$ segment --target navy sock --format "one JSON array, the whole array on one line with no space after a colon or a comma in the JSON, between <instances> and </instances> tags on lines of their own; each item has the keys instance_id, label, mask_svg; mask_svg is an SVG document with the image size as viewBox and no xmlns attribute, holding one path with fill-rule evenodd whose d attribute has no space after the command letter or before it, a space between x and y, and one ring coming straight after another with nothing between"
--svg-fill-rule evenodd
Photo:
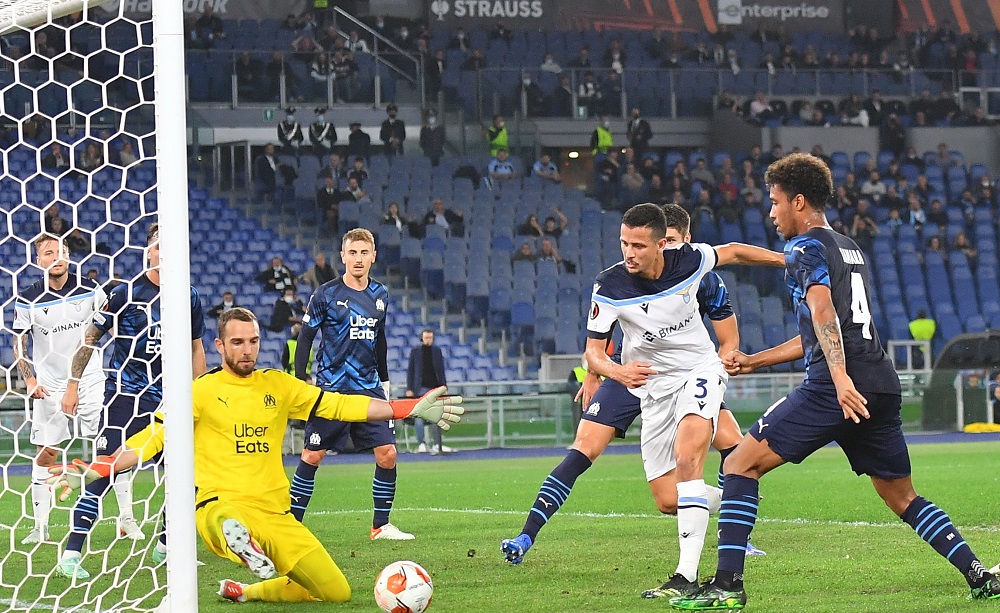
<instances>
[{"instance_id":1,"label":"navy sock","mask_svg":"<svg viewBox=\"0 0 1000 613\"><path fill-rule=\"evenodd\" d=\"M985 582L985 569L945 512L931 502L919 496L914 499L901 516L902 520L912 527L919 536L960 571L971 587L978 587Z\"/></svg>"},{"instance_id":2,"label":"navy sock","mask_svg":"<svg viewBox=\"0 0 1000 613\"><path fill-rule=\"evenodd\" d=\"M301 460L294 474L290 487L290 509L291 513L298 521L302 521L304 514L314 492L315 476L318 467Z\"/></svg>"},{"instance_id":3,"label":"navy sock","mask_svg":"<svg viewBox=\"0 0 1000 613\"><path fill-rule=\"evenodd\" d=\"M165 505L161 512L161 530L158 536L158 540L161 544L165 546L167 542L167 521L166 510Z\"/></svg>"},{"instance_id":4,"label":"navy sock","mask_svg":"<svg viewBox=\"0 0 1000 613\"><path fill-rule=\"evenodd\" d=\"M73 508L71 529L66 546L66 550L82 552L85 541L94 524L99 516L100 500L106 492L110 485L110 478L105 477L95 480L86 486Z\"/></svg>"},{"instance_id":5,"label":"navy sock","mask_svg":"<svg viewBox=\"0 0 1000 613\"><path fill-rule=\"evenodd\" d=\"M591 460L584 454L573 448L565 458L544 480L526 520L522 533L526 534L534 541L539 531L552 517L566 501L577 478L584 472L592 466Z\"/></svg>"},{"instance_id":6,"label":"navy sock","mask_svg":"<svg viewBox=\"0 0 1000 613\"><path fill-rule=\"evenodd\" d=\"M379 528L389 523L389 517L395 495L397 475L396 467L389 469L384 468L376 464L372 488L372 493L374 505L373 528Z\"/></svg>"},{"instance_id":7,"label":"navy sock","mask_svg":"<svg viewBox=\"0 0 1000 613\"><path fill-rule=\"evenodd\" d=\"M724 588L737 590L742 589L742 585L746 551L746 546L757 517L759 481L741 475L727 474L725 478L725 484L718 523L719 531L719 540L718 545L719 561L715 582Z\"/></svg>"},{"instance_id":8,"label":"navy sock","mask_svg":"<svg viewBox=\"0 0 1000 613\"><path fill-rule=\"evenodd\" d=\"M735 445L726 449L719 450L720 456L720 463L717 478L717 488L724 488L724 464L727 457L738 447Z\"/></svg>"}]
</instances>

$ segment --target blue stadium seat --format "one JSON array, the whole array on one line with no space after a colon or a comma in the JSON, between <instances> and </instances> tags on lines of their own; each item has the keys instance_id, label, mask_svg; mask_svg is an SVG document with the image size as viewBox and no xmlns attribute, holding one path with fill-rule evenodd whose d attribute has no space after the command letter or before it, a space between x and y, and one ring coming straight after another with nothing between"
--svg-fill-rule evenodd
<instances>
[{"instance_id":1,"label":"blue stadium seat","mask_svg":"<svg viewBox=\"0 0 1000 613\"><path fill-rule=\"evenodd\" d=\"M412 237L404 237L401 243L400 270L403 275L405 280L412 286L417 286L419 282L420 265L423 251L420 240Z\"/></svg>"},{"instance_id":2,"label":"blue stadium seat","mask_svg":"<svg viewBox=\"0 0 1000 613\"><path fill-rule=\"evenodd\" d=\"M495 331L508 328L511 320L511 295L510 290L496 287L489 290L489 300L488 323L489 327Z\"/></svg>"},{"instance_id":3,"label":"blue stadium seat","mask_svg":"<svg viewBox=\"0 0 1000 613\"><path fill-rule=\"evenodd\" d=\"M444 268L443 255L437 251L424 250L420 262L420 271L421 283L428 296L432 299L440 299L444 297L445 293Z\"/></svg>"}]
</instances>

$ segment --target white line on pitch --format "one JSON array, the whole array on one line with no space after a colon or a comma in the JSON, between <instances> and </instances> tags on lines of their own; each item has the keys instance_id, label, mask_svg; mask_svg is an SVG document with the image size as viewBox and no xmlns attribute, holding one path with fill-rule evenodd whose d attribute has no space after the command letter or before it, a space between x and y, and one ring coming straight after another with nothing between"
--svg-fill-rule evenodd
<instances>
[{"instance_id":1,"label":"white line on pitch","mask_svg":"<svg viewBox=\"0 0 1000 613\"><path fill-rule=\"evenodd\" d=\"M10 610L20 611L44 611L50 613L68 612L73 611L79 613L95 613L95 611L83 609L60 608L55 605L49 605L38 603L35 604L12 599L0 598L0 605L15 607Z\"/></svg>"},{"instance_id":2,"label":"white line on pitch","mask_svg":"<svg viewBox=\"0 0 1000 613\"><path fill-rule=\"evenodd\" d=\"M893 522L846 521L836 520L821 520L802 518L777 518L759 517L756 523L828 526L885 528L890 527L908 527L903 521ZM393 511L427 512L434 513L454 513L478 515L525 515L526 511L520 510L482 509L457 509L434 507L394 507ZM558 513L562 516L579 517L591 519L656 519L664 517L674 517L661 514L635 513L604 513L567 511ZM360 510L330 510L310 512L306 515L344 515L370 513L372 509ZM993 533L1000 532L1000 526L958 526L961 530Z\"/></svg>"}]
</instances>

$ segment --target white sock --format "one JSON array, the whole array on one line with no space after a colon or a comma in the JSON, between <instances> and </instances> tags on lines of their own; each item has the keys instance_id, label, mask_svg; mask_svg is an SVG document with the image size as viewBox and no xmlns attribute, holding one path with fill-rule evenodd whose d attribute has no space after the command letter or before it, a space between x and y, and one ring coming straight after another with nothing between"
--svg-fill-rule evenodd
<instances>
[{"instance_id":1,"label":"white sock","mask_svg":"<svg viewBox=\"0 0 1000 613\"><path fill-rule=\"evenodd\" d=\"M48 526L49 517L52 505L52 492L45 480L50 476L48 468L39 465L33 460L32 467L31 494L33 508L34 528L41 530L47 530Z\"/></svg>"},{"instance_id":2,"label":"white sock","mask_svg":"<svg viewBox=\"0 0 1000 613\"><path fill-rule=\"evenodd\" d=\"M132 474L131 470L119 473L113 477L114 481L113 486L119 509L119 518L122 520L133 518Z\"/></svg>"},{"instance_id":3,"label":"white sock","mask_svg":"<svg viewBox=\"0 0 1000 613\"><path fill-rule=\"evenodd\" d=\"M167 548L166 544L157 539L157 540L154 546L155 550L159 553L167 553Z\"/></svg>"},{"instance_id":4,"label":"white sock","mask_svg":"<svg viewBox=\"0 0 1000 613\"><path fill-rule=\"evenodd\" d=\"M701 479L677 483L678 499L678 509L677 513L680 554L677 568L675 572L680 574L690 581L696 581L698 577L698 568L707 530L709 519L709 510L706 483Z\"/></svg>"},{"instance_id":5,"label":"white sock","mask_svg":"<svg viewBox=\"0 0 1000 613\"><path fill-rule=\"evenodd\" d=\"M64 561L70 559L77 558L81 557L81 552L77 551L66 549L59 560Z\"/></svg>"},{"instance_id":6,"label":"white sock","mask_svg":"<svg viewBox=\"0 0 1000 613\"><path fill-rule=\"evenodd\" d=\"M721 504L723 489L712 486L706 486L709 513L712 515L718 514L721 507Z\"/></svg>"}]
</instances>

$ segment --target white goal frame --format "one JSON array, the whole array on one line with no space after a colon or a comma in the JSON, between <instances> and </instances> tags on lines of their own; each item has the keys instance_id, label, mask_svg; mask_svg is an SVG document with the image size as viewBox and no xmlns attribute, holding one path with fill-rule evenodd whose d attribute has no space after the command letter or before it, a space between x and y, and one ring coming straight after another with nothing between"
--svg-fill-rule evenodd
<instances>
[{"instance_id":1,"label":"white goal frame","mask_svg":"<svg viewBox=\"0 0 1000 613\"><path fill-rule=\"evenodd\" d=\"M154 98L158 210L161 252L161 327L168 331L161 340L162 360L163 409L165 414L165 487L169 555L167 559L167 599L161 610L184 613L198 610L197 569L195 514L190 295L190 256L187 161L187 142L183 16L182 3L178 0L153 0Z\"/></svg>"},{"instance_id":2,"label":"white goal frame","mask_svg":"<svg viewBox=\"0 0 1000 613\"><path fill-rule=\"evenodd\" d=\"M193 442L191 325L190 314L190 275L186 113L177 110L186 108L183 20L182 3L178 0L152 0L154 102L158 211L161 251L161 326L168 331L161 340L162 360L163 407L165 415L165 495L168 520L167 595L157 612L189 613L198 609ZM103 4L109 0L0 0L0 34L49 22L66 15Z\"/></svg>"}]
</instances>

